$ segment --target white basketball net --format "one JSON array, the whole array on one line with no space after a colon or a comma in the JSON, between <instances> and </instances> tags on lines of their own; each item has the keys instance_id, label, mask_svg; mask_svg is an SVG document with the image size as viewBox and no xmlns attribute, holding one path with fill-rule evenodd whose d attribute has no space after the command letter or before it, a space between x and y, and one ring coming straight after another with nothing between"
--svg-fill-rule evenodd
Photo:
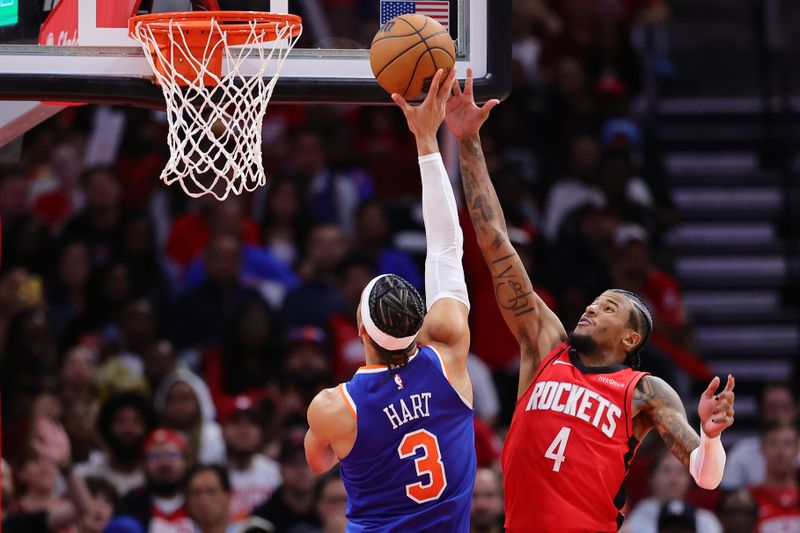
<instances>
[{"instance_id":1,"label":"white basketball net","mask_svg":"<svg viewBox=\"0 0 800 533\"><path fill-rule=\"evenodd\" d=\"M273 41L265 39L266 31L254 21L249 22L250 30L244 45L233 47L228 45L225 27L212 18L205 48L200 55L196 49L190 54L186 37L180 29L180 22L169 21L170 49L160 50L152 28L139 21L131 35L143 45L144 53L163 91L167 106L170 158L160 177L168 186L178 180L188 196L197 197L210 194L222 202L230 193L239 194L267 184L262 162L261 136L263 119L286 57L299 39L299 35L292 37L294 26L287 22L275 28L278 38ZM209 62L221 46L222 52L222 71L218 74L209 70ZM177 62L188 62L192 73L187 77L174 68ZM273 57L276 63L275 73L268 83L263 76Z\"/></svg>"}]
</instances>

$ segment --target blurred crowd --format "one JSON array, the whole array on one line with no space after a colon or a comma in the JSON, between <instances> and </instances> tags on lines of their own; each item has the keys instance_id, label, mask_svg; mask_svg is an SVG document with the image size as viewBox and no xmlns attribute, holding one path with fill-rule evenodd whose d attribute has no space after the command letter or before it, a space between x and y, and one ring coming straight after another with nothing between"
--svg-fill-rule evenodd
<instances>
[{"instance_id":1,"label":"blurred crowd","mask_svg":"<svg viewBox=\"0 0 800 533\"><path fill-rule=\"evenodd\" d=\"M424 242L416 150L401 113L393 107L272 105L264 126L264 159L271 180L265 189L220 203L212 199L189 200L178 187L167 188L156 179L166 160L166 121L162 112L73 106L25 135L20 165L0 167L0 216L2 220L2 269L0 273L0 385L2 389L3 530L10 532L343 532L346 525L344 487L335 470L317 478L306 465L303 450L306 406L319 390L348 379L364 361L354 313L362 289L375 274L398 273L423 291ZM642 364L687 395L694 381L709 378L708 367L693 353L692 334L662 235L676 222L646 122L631 110L642 89L640 32L660 29L670 16L664 0L514 0L513 91L484 127L483 142L489 169L508 221L509 233L541 295L571 330L587 303L610 285L639 293L650 305L657 325ZM723 492L696 491L685 468L653 439L644 442L630 475L627 532L688 531L709 532L800 531L796 470L798 447L796 400L788 384L766 385L762 395L763 431L730 450ZM468 368L475 388L477 473L472 514L473 532L502 532L502 490L498 460L515 401L518 346L504 326L468 217L462 214L473 340ZM326 0L345 24L359 2ZM122 124L119 142L108 144L114 124Z\"/></svg>"}]
</instances>

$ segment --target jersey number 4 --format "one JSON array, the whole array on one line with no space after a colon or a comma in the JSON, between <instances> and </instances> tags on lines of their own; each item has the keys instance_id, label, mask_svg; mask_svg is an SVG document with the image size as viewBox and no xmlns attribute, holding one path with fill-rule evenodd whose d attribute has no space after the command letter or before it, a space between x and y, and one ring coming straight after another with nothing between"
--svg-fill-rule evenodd
<instances>
[{"instance_id":1,"label":"jersey number 4","mask_svg":"<svg viewBox=\"0 0 800 533\"><path fill-rule=\"evenodd\" d=\"M439 499L447 485L445 472L437 437L423 428L405 435L398 448L398 453L401 459L412 457L416 454L418 449L422 449L425 454L413 460L419 477L426 475L430 478L427 483L419 482L406 485L406 493L407 497L419 504Z\"/></svg>"},{"instance_id":2,"label":"jersey number 4","mask_svg":"<svg viewBox=\"0 0 800 533\"><path fill-rule=\"evenodd\" d=\"M553 471L558 472L560 471L561 464L565 461L565 449L571 432L571 428L564 426L559 432L548 448L545 453L545 458L554 460Z\"/></svg>"}]
</instances>

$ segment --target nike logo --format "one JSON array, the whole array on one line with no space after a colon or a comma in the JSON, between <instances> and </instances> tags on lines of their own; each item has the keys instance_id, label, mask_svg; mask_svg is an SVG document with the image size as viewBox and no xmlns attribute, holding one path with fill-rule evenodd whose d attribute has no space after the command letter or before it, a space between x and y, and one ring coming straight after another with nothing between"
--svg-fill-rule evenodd
<instances>
[{"instance_id":1,"label":"nike logo","mask_svg":"<svg viewBox=\"0 0 800 533\"><path fill-rule=\"evenodd\" d=\"M563 361L558 360L554 361L553 365L560 364L569 366L573 366L572 364L564 361Z\"/></svg>"}]
</instances>

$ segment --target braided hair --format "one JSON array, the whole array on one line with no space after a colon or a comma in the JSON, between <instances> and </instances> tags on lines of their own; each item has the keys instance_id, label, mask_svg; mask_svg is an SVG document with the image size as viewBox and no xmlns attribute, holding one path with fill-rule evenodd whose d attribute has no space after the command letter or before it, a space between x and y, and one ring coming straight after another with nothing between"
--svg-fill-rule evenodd
<instances>
[{"instance_id":1,"label":"braided hair","mask_svg":"<svg viewBox=\"0 0 800 533\"><path fill-rule=\"evenodd\" d=\"M629 353L624 363L637 371L641 364L641 358L640 353L652 333L653 325L652 315L649 308L641 298L633 292L622 289L611 289L611 292L621 294L627 297L631 303L634 309L630 314L630 318L629 327L640 333L642 338L638 345Z\"/></svg>"},{"instance_id":2,"label":"braided hair","mask_svg":"<svg viewBox=\"0 0 800 533\"><path fill-rule=\"evenodd\" d=\"M408 337L416 334L421 328L426 311L423 299L414 287L406 280L396 275L391 274L382 277L376 282L370 293L368 302L370 315L376 327L391 336L399 338ZM413 340L408 347L398 350L386 350L376 344L377 352L387 366L391 375L394 371L407 363L415 345Z\"/></svg>"}]
</instances>

